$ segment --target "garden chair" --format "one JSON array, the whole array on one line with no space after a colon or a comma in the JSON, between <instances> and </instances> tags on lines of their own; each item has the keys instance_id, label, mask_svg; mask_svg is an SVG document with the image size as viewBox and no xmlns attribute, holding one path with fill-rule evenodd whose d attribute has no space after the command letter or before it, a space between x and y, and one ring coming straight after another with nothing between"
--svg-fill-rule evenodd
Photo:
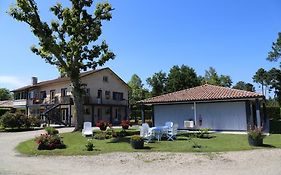
<instances>
[{"instance_id":1,"label":"garden chair","mask_svg":"<svg viewBox=\"0 0 281 175\"><path fill-rule=\"evenodd\" d=\"M92 125L92 123L90 122L84 122L82 133L83 136L93 136Z\"/></svg>"},{"instance_id":2,"label":"garden chair","mask_svg":"<svg viewBox=\"0 0 281 175\"><path fill-rule=\"evenodd\" d=\"M173 127L173 122L169 121L165 123L165 126L169 126L167 127L171 128Z\"/></svg>"},{"instance_id":3,"label":"garden chair","mask_svg":"<svg viewBox=\"0 0 281 175\"><path fill-rule=\"evenodd\" d=\"M152 134L152 130L151 129L147 123L143 123L141 127L140 128L140 136L144 138L143 139L147 140L146 141L146 142L150 142L153 136Z\"/></svg>"},{"instance_id":4,"label":"garden chair","mask_svg":"<svg viewBox=\"0 0 281 175\"><path fill-rule=\"evenodd\" d=\"M177 134L178 126L178 124L174 124L171 130L168 130L167 136L167 140L169 140L173 141L175 138Z\"/></svg>"}]
</instances>

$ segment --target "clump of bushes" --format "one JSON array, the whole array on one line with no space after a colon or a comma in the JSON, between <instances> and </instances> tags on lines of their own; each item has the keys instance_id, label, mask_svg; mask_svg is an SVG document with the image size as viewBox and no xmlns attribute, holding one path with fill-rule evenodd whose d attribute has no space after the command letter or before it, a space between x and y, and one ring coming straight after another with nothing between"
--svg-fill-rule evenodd
<instances>
[{"instance_id":1,"label":"clump of bushes","mask_svg":"<svg viewBox=\"0 0 281 175\"><path fill-rule=\"evenodd\" d=\"M16 128L20 129L21 128L28 128L40 126L40 121L37 117L33 116L28 116L20 112L14 112L16 113L8 112L1 117L0 124L5 128L12 128L12 129Z\"/></svg>"},{"instance_id":2,"label":"clump of bushes","mask_svg":"<svg viewBox=\"0 0 281 175\"><path fill-rule=\"evenodd\" d=\"M46 133L42 134L38 137L35 138L35 140L38 145L37 149L40 150L49 150L58 149L62 149L66 148L66 146L63 142L62 137L61 138L57 129L50 127L46 127L45 129Z\"/></svg>"},{"instance_id":3,"label":"clump of bushes","mask_svg":"<svg viewBox=\"0 0 281 175\"><path fill-rule=\"evenodd\" d=\"M86 144L85 145L87 151L93 151L94 145L92 141L92 139L88 139Z\"/></svg>"},{"instance_id":4,"label":"clump of bushes","mask_svg":"<svg viewBox=\"0 0 281 175\"><path fill-rule=\"evenodd\" d=\"M129 128L131 126L132 126L129 120L122 120L120 125L121 125L123 130L125 130Z\"/></svg>"},{"instance_id":5,"label":"clump of bushes","mask_svg":"<svg viewBox=\"0 0 281 175\"><path fill-rule=\"evenodd\" d=\"M108 122L100 120L101 121L97 121L96 123L96 127L99 127L101 131L105 131L107 128L107 127L111 127L112 125Z\"/></svg>"},{"instance_id":6,"label":"clump of bushes","mask_svg":"<svg viewBox=\"0 0 281 175\"><path fill-rule=\"evenodd\" d=\"M208 132L212 129L208 128L201 128L201 130L200 128L196 134L196 137L199 138L205 138L209 139L210 137L210 132Z\"/></svg>"}]
</instances>

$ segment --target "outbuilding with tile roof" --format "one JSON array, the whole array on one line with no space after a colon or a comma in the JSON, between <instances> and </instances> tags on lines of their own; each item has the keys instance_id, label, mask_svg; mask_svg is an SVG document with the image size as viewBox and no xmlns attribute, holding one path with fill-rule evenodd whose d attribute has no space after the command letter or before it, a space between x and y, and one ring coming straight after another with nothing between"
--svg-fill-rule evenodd
<instances>
[{"instance_id":1,"label":"outbuilding with tile roof","mask_svg":"<svg viewBox=\"0 0 281 175\"><path fill-rule=\"evenodd\" d=\"M153 105L153 122L155 126L159 126L164 125L168 120L178 124L181 129L187 128L187 129L210 128L213 130L234 131L246 131L249 127L254 125L258 126L262 126L268 130L268 121L265 112L264 95L257 93L212 85L206 84L204 85L154 97L140 101L140 104L145 105Z\"/></svg>"}]
</instances>

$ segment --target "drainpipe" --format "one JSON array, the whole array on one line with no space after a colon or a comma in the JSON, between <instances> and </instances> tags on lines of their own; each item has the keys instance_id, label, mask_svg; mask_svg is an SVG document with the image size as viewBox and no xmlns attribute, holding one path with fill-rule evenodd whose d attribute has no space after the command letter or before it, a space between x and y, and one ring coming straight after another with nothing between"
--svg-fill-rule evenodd
<instances>
[{"instance_id":1,"label":"drainpipe","mask_svg":"<svg viewBox=\"0 0 281 175\"><path fill-rule=\"evenodd\" d=\"M193 110L194 108L194 124L196 127L197 121L197 109L196 102L194 102L194 103L193 106L194 104Z\"/></svg>"}]
</instances>

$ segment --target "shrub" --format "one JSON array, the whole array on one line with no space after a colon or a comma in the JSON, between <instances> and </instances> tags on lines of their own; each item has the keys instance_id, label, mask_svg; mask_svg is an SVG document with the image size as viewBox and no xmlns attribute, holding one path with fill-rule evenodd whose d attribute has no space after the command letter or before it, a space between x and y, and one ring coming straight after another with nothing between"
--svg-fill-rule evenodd
<instances>
[{"instance_id":1,"label":"shrub","mask_svg":"<svg viewBox=\"0 0 281 175\"><path fill-rule=\"evenodd\" d=\"M111 126L112 125L108 122L100 120L101 121L97 121L96 124L96 126L100 128L101 131L105 131L109 125L110 128Z\"/></svg>"},{"instance_id":2,"label":"shrub","mask_svg":"<svg viewBox=\"0 0 281 175\"><path fill-rule=\"evenodd\" d=\"M251 127L251 128L248 132L248 137L252 138L253 140L257 140L264 139L265 137L265 135L263 133L263 129L262 127L258 127L254 126L255 127Z\"/></svg>"},{"instance_id":3,"label":"shrub","mask_svg":"<svg viewBox=\"0 0 281 175\"><path fill-rule=\"evenodd\" d=\"M94 139L101 140L111 139L112 137L112 133L110 132L99 132L94 135Z\"/></svg>"},{"instance_id":4,"label":"shrub","mask_svg":"<svg viewBox=\"0 0 281 175\"><path fill-rule=\"evenodd\" d=\"M2 116L0 121L1 125L5 128L28 128L40 125L39 119L36 117L29 117L26 115L20 112L10 113L12 112L7 112Z\"/></svg>"},{"instance_id":5,"label":"shrub","mask_svg":"<svg viewBox=\"0 0 281 175\"><path fill-rule=\"evenodd\" d=\"M140 141L144 139L139 135L134 135L131 137L131 141Z\"/></svg>"},{"instance_id":6,"label":"shrub","mask_svg":"<svg viewBox=\"0 0 281 175\"><path fill-rule=\"evenodd\" d=\"M210 132L210 128L203 128L199 129L200 130L196 133L196 137L199 138L210 138L209 133L210 135L209 130Z\"/></svg>"},{"instance_id":7,"label":"shrub","mask_svg":"<svg viewBox=\"0 0 281 175\"><path fill-rule=\"evenodd\" d=\"M59 134L59 131L56 129L52 127L45 127L45 131L46 131L48 135L54 135Z\"/></svg>"},{"instance_id":8,"label":"shrub","mask_svg":"<svg viewBox=\"0 0 281 175\"><path fill-rule=\"evenodd\" d=\"M21 114L17 113L12 113L8 112L4 114L1 119L1 125L5 128L21 128L23 126L24 118Z\"/></svg>"},{"instance_id":9,"label":"shrub","mask_svg":"<svg viewBox=\"0 0 281 175\"><path fill-rule=\"evenodd\" d=\"M131 138L130 142L132 147L132 148L137 149L142 149L144 146L144 141L142 137L138 135L133 135Z\"/></svg>"},{"instance_id":10,"label":"shrub","mask_svg":"<svg viewBox=\"0 0 281 175\"><path fill-rule=\"evenodd\" d=\"M30 121L32 127L40 127L41 122L40 121L38 117L34 116L29 116L28 118Z\"/></svg>"},{"instance_id":11,"label":"shrub","mask_svg":"<svg viewBox=\"0 0 281 175\"><path fill-rule=\"evenodd\" d=\"M121 123L122 129L125 129L123 130L130 128L128 127L132 126L129 120L122 120Z\"/></svg>"},{"instance_id":12,"label":"shrub","mask_svg":"<svg viewBox=\"0 0 281 175\"><path fill-rule=\"evenodd\" d=\"M58 134L52 135L48 134L47 132L46 134L42 134L38 137L35 138L36 143L38 144L38 148L36 149L41 150L48 150L57 149L55 148L61 149L66 148L66 146L63 142L61 138Z\"/></svg>"},{"instance_id":13,"label":"shrub","mask_svg":"<svg viewBox=\"0 0 281 175\"><path fill-rule=\"evenodd\" d=\"M93 139L88 139L87 143L85 145L87 151L93 151L94 146L92 140Z\"/></svg>"}]
</instances>

